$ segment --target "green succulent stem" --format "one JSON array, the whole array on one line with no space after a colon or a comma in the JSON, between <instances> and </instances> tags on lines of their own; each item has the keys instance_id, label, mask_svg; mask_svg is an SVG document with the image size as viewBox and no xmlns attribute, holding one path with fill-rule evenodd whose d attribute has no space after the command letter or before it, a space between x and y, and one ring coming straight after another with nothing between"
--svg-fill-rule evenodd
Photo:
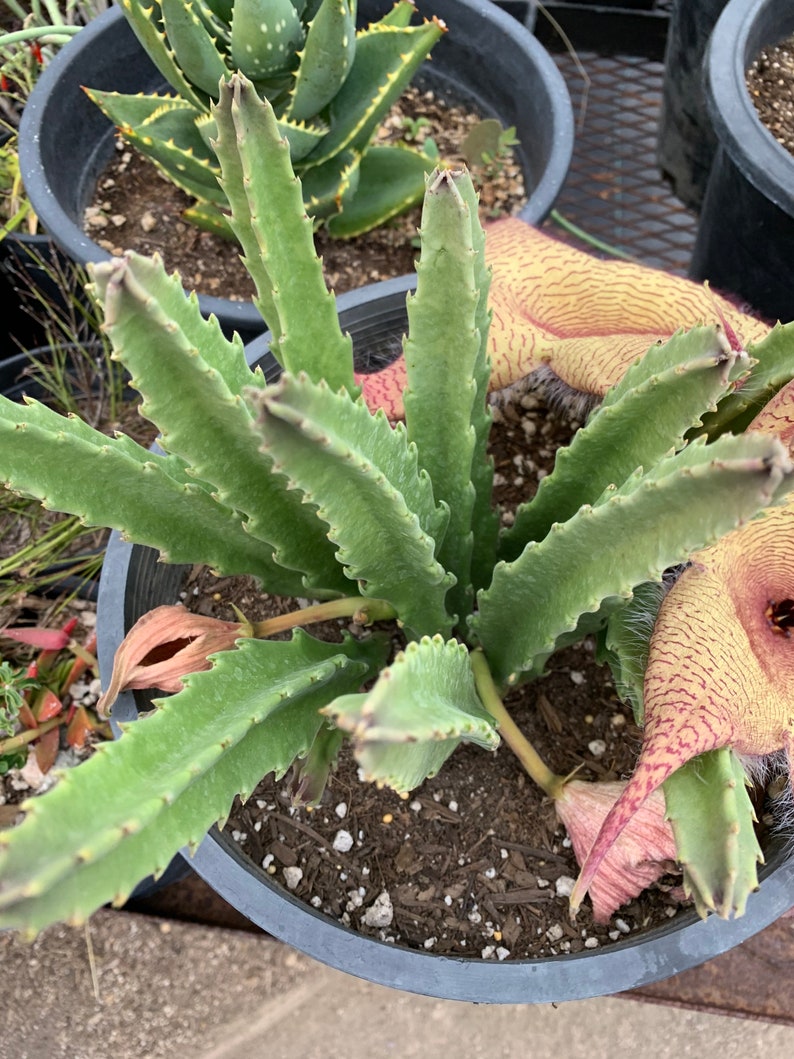
<instances>
[{"instance_id":1,"label":"green succulent stem","mask_svg":"<svg viewBox=\"0 0 794 1059\"><path fill-rule=\"evenodd\" d=\"M81 25L60 25L56 27L50 26L32 26L0 35L0 45L5 48L13 44L37 40L47 43L64 43L70 37L76 35L82 27Z\"/></svg>"},{"instance_id":2,"label":"green succulent stem","mask_svg":"<svg viewBox=\"0 0 794 1059\"><path fill-rule=\"evenodd\" d=\"M357 624L366 626L378 621L395 619L398 613L387 601L378 599L366 599L359 596L352 596L316 604L252 624L253 634L256 638L267 638L284 631L314 623L348 617L352 618Z\"/></svg>"},{"instance_id":3,"label":"green succulent stem","mask_svg":"<svg viewBox=\"0 0 794 1059\"><path fill-rule=\"evenodd\" d=\"M36 728L29 729L0 741L0 756L8 754L25 746L51 730L66 722L67 716L63 714L40 723Z\"/></svg>"},{"instance_id":4,"label":"green succulent stem","mask_svg":"<svg viewBox=\"0 0 794 1059\"><path fill-rule=\"evenodd\" d=\"M560 796L567 778L551 771L510 715L498 691L483 651L478 648L471 653L471 665L477 691L484 707L496 722L500 735L516 756L525 770L531 778L550 798L557 800Z\"/></svg>"}]
</instances>

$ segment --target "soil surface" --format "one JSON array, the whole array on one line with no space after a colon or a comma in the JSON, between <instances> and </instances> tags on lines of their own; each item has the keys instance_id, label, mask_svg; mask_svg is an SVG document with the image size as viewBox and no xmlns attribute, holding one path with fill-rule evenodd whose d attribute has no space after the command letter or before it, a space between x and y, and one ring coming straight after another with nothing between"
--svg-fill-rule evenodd
<instances>
[{"instance_id":1,"label":"soil surface","mask_svg":"<svg viewBox=\"0 0 794 1059\"><path fill-rule=\"evenodd\" d=\"M629 934L668 922L681 912L680 876L671 874L620 910L607 925L594 924L588 902L571 923L567 896L578 871L576 859L549 798L530 780L506 745L491 753L466 745L459 747L436 775L406 797L361 781L349 745L345 744L318 807L295 807L293 777L266 776L247 803L236 802L224 829L256 864L303 901L366 934L413 948L484 958L505 959L573 953L614 943ZM550 660L547 676L512 693L506 701L512 715L553 771L590 780L626 779L633 770L641 737L630 710L617 697L608 668L596 663L592 641L559 652ZM536 490L538 480L552 468L556 449L568 440L577 423L547 407L539 393L528 392L517 407L497 408L491 444L497 471L495 497L507 513ZM228 620L236 620L232 604L252 620L295 608L295 601L260 596L253 581L235 578L215 579L201 569L186 587L184 598L188 607ZM308 628L314 635L339 640L344 621Z\"/></svg>"},{"instance_id":2,"label":"soil surface","mask_svg":"<svg viewBox=\"0 0 794 1059\"><path fill-rule=\"evenodd\" d=\"M114 255L131 248L147 255L159 251L169 271L179 270L185 287L206 295L246 301L254 292L253 284L240 261L238 244L198 230L181 217L192 201L158 173L152 164L119 140L118 155L100 178L95 198L86 212L85 229L91 238ZM422 208L418 207L373 232L349 240L331 239L323 228L316 233L315 246L322 259L328 285L338 294L375 281L412 273L418 251L416 241ZM461 107L440 104L431 93L411 88L392 110L379 135L383 143L402 139L417 145L431 135L446 162L463 161L462 149L467 135L481 117ZM509 154L500 164L488 167L471 163L472 174L481 194L481 215L485 218L518 212L526 201L521 169ZM421 118L427 121L412 138L411 133Z\"/></svg>"},{"instance_id":3,"label":"soil surface","mask_svg":"<svg viewBox=\"0 0 794 1059\"><path fill-rule=\"evenodd\" d=\"M760 119L781 145L794 155L794 35L774 47L766 48L761 52L747 72L747 86Z\"/></svg>"}]
</instances>

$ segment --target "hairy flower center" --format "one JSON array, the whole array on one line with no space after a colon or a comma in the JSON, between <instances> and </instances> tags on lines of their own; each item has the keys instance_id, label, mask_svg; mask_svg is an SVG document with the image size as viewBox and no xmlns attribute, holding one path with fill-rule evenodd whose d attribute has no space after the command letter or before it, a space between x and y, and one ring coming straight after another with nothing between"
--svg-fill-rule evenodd
<instances>
[{"instance_id":1,"label":"hairy flower center","mask_svg":"<svg viewBox=\"0 0 794 1059\"><path fill-rule=\"evenodd\" d=\"M773 632L789 637L794 626L794 600L788 598L780 601L770 600L765 611L765 615Z\"/></svg>"}]
</instances>

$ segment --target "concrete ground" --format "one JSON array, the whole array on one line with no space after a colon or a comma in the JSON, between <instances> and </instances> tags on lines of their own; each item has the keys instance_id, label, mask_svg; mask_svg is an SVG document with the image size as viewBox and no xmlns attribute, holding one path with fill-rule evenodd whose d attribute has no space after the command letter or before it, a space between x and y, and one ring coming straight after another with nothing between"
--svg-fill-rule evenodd
<instances>
[{"instance_id":1,"label":"concrete ground","mask_svg":"<svg viewBox=\"0 0 794 1059\"><path fill-rule=\"evenodd\" d=\"M391 1059L423 1059L453 1052L457 1059L524 1059L528 1056L583 1059L642 1054L643 1059L670 1059L696 1055L703 1059L742 1059L753 1054L790 1055L794 1049L794 1028L614 997L552 1005L486 1006L425 998L369 984L318 964L266 935L104 909L94 915L88 928L52 927L30 945L10 934L0 935L3 1019L0 1023L0 1059Z\"/></svg>"}]
</instances>

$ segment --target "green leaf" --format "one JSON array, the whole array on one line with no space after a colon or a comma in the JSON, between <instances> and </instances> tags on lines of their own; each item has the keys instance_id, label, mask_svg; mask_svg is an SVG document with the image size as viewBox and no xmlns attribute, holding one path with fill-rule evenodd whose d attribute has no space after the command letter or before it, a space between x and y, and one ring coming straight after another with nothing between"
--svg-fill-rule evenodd
<instances>
[{"instance_id":1,"label":"green leaf","mask_svg":"<svg viewBox=\"0 0 794 1059\"><path fill-rule=\"evenodd\" d=\"M700 755L676 771L663 785L668 818L674 833L678 860L683 869L685 891L693 900L702 918L712 911L723 918L743 916L748 895L758 888L757 865L764 861L754 828L755 816L744 771L735 753L728 747Z\"/></svg>"},{"instance_id":2,"label":"green leaf","mask_svg":"<svg viewBox=\"0 0 794 1059\"><path fill-rule=\"evenodd\" d=\"M219 170L214 155L205 142L196 124L201 112L191 104L177 98L155 95L130 95L86 89L87 94L106 116L118 126L126 140L148 158L166 175L169 180L189 195L221 203L226 201L218 185Z\"/></svg>"},{"instance_id":3,"label":"green leaf","mask_svg":"<svg viewBox=\"0 0 794 1059\"><path fill-rule=\"evenodd\" d=\"M290 118L299 121L311 118L330 102L342 86L350 70L356 52L355 0L323 0L318 11L310 23L303 48L287 113Z\"/></svg>"},{"instance_id":4,"label":"green leaf","mask_svg":"<svg viewBox=\"0 0 794 1059\"><path fill-rule=\"evenodd\" d=\"M473 541L471 567L471 583L476 592L490 582L496 557L496 547L499 529L499 512L493 502L494 464L488 449L493 418L488 398L491 376L491 364L488 341L492 312L489 307L489 294L492 272L486 261L485 248L485 233L479 220L479 199L472 182L468 180L459 183L459 189L468 206L472 229L472 247L474 251L474 282L479 296L473 324L480 335L480 347L473 369L473 377L477 391L472 410L472 426L476 435L472 465L472 481L475 495L472 516Z\"/></svg>"},{"instance_id":5,"label":"green leaf","mask_svg":"<svg viewBox=\"0 0 794 1059\"><path fill-rule=\"evenodd\" d=\"M327 224L328 231L336 238L351 238L383 225L391 218L402 214L422 201L425 189L425 176L433 167L433 161L424 153L403 145L381 145L368 148L360 160L358 182L353 194L344 204L341 212L330 218Z\"/></svg>"},{"instance_id":6,"label":"green leaf","mask_svg":"<svg viewBox=\"0 0 794 1059\"><path fill-rule=\"evenodd\" d=\"M301 180L305 208L315 227L323 220L345 209L358 190L362 157L357 151L342 151L321 165L309 167L298 167Z\"/></svg>"},{"instance_id":7,"label":"green leaf","mask_svg":"<svg viewBox=\"0 0 794 1059\"><path fill-rule=\"evenodd\" d=\"M764 508L791 485L791 469L782 446L776 439L753 434L737 437L725 436L709 445L693 444L660 462L649 474L632 476L620 489L606 490L595 506L584 506L566 523L556 523L543 541L529 544L514 562L497 564L491 586L478 595L479 613L471 620L472 632L479 638L497 680L513 682L544 663L562 635L576 629L582 615L597 613L604 599L629 599L633 588L644 581L659 581L666 569L688 559L692 552L711 543Z\"/></svg>"},{"instance_id":8,"label":"green leaf","mask_svg":"<svg viewBox=\"0 0 794 1059\"><path fill-rule=\"evenodd\" d=\"M712 438L728 430L736 433L745 429L753 419L776 393L794 377L794 323L778 323L762 341L749 345L748 352L752 360L752 367L747 380L742 387L723 398L715 412L705 418L702 433Z\"/></svg>"},{"instance_id":9,"label":"green leaf","mask_svg":"<svg viewBox=\"0 0 794 1059\"><path fill-rule=\"evenodd\" d=\"M123 902L140 879L163 868L184 845L195 847L212 824L224 820L237 793L247 799L262 776L270 770L281 776L296 757L308 751L322 722L321 708L334 696L355 690L382 661L383 647L376 643L324 644L299 631L291 642L242 640L236 650L217 655L213 670L189 676L183 691L163 701L157 711L126 727L120 741L103 744L80 767L64 771L54 789L26 803L27 815L21 825L0 835L0 924L35 932L58 920L82 920L107 901Z\"/></svg>"},{"instance_id":10,"label":"green leaf","mask_svg":"<svg viewBox=\"0 0 794 1059\"><path fill-rule=\"evenodd\" d=\"M217 36L210 32L205 22L196 12L196 6L188 0L159 0L163 24L168 42L185 77L209 97L217 95L219 81L228 76L230 72L219 50ZM236 0L235 9L240 3Z\"/></svg>"},{"instance_id":11,"label":"green leaf","mask_svg":"<svg viewBox=\"0 0 794 1059\"><path fill-rule=\"evenodd\" d=\"M472 374L481 351L481 336L474 323L480 297L474 279L473 217L457 186L471 181L468 174L443 169L427 189L422 219L422 249L417 271L417 292L407 298L409 333L403 347L407 379L403 400L408 437L417 447L420 464L429 474L437 501L443 502L450 508L450 523L439 552L439 560L458 579L449 604L461 620L471 611L472 515L475 497L472 474L476 435L472 422L478 390ZM454 313L440 311L443 305L455 305Z\"/></svg>"},{"instance_id":12,"label":"green leaf","mask_svg":"<svg viewBox=\"0 0 794 1059\"><path fill-rule=\"evenodd\" d=\"M638 468L650 469L666 454L683 446L686 432L700 423L704 414L746 374L746 358L738 358L724 347L715 328L700 327L674 336L665 345L654 347L607 396L603 404L574 435L570 444L557 452L553 472L542 480L534 499L519 507L513 526L501 536L499 558L514 560L528 542L542 540L554 523L567 521L584 503L594 503L604 489L612 485L620 486Z\"/></svg>"},{"instance_id":13,"label":"green leaf","mask_svg":"<svg viewBox=\"0 0 794 1059\"><path fill-rule=\"evenodd\" d=\"M185 76L162 30L162 10L157 0L153 0L149 6L145 6L137 0L118 0L127 21L149 57L168 83L188 102L200 109L206 109L206 99L198 93Z\"/></svg>"},{"instance_id":14,"label":"green leaf","mask_svg":"<svg viewBox=\"0 0 794 1059\"><path fill-rule=\"evenodd\" d=\"M357 34L355 60L345 82L330 105L330 132L307 161L318 165L347 147L363 151L393 104L402 93L443 32L443 26L435 19L418 26L406 27L385 23L375 23Z\"/></svg>"},{"instance_id":15,"label":"green leaf","mask_svg":"<svg viewBox=\"0 0 794 1059\"><path fill-rule=\"evenodd\" d=\"M467 648L454 640L446 641L439 635L410 644L380 676L372 690L366 693L342 696L330 703L323 712L334 719L338 726L351 734L355 754L368 780L387 785L399 791L410 791L437 772L459 743L468 741L492 751L499 743L499 737L490 717L481 704L476 691Z\"/></svg>"},{"instance_id":16,"label":"green leaf","mask_svg":"<svg viewBox=\"0 0 794 1059\"><path fill-rule=\"evenodd\" d=\"M74 417L64 417L35 402L24 406L0 396L0 478L22 494L36 497L50 508L78 516L87 525L119 529L128 540L158 549L164 561L175 563L205 562L219 571L265 577L282 575L287 589L286 572L270 563L261 544L244 531L238 513L214 500L200 481L190 482L181 460L153 455L124 436L110 438Z\"/></svg>"},{"instance_id":17,"label":"green leaf","mask_svg":"<svg viewBox=\"0 0 794 1059\"><path fill-rule=\"evenodd\" d=\"M328 537L338 546L337 557L345 566L348 577L358 580L363 595L387 600L398 612L399 619L415 636L451 627L443 600L453 580L435 558L436 536L442 532L447 513L436 506L428 477L418 469L416 453L401 427L392 428L383 412L372 416L362 399L354 402L344 393L333 394L325 384L314 385L307 377L286 375L256 397L263 413L259 423L265 450L273 460L276 471L286 476L291 487L300 490L328 527Z\"/></svg>"},{"instance_id":18,"label":"green leaf","mask_svg":"<svg viewBox=\"0 0 794 1059\"><path fill-rule=\"evenodd\" d=\"M272 352L286 370L304 370L316 381L323 377L334 390L344 386L351 393L355 391L351 337L341 334L334 297L325 284L321 264L314 247L312 222L305 213L300 182L293 174L288 148L282 140L270 104L258 98L250 85L235 76L222 90L218 105L212 110L219 128L216 149L222 172L222 185L232 208L231 224L245 252L245 262L257 286L260 307L273 332Z\"/></svg>"},{"instance_id":19,"label":"green leaf","mask_svg":"<svg viewBox=\"0 0 794 1059\"><path fill-rule=\"evenodd\" d=\"M269 0L264 4L259 0L235 0L232 12L231 27L231 54L233 66L252 79L262 79L293 69L297 63L297 52L304 42L305 31L298 13L291 0Z\"/></svg>"},{"instance_id":20,"label":"green leaf","mask_svg":"<svg viewBox=\"0 0 794 1059\"><path fill-rule=\"evenodd\" d=\"M267 584L270 591L303 595L303 583L327 595L348 589L318 518L285 488L284 480L273 474L271 460L259 450L251 411L242 397L227 386L225 374L235 383L251 372L220 349L210 341L218 332L217 322L204 321L196 300L179 299L179 276L168 277L159 261L129 253L125 259L98 264L92 269L97 296L104 309L105 325L116 355L130 372L134 386L144 397L142 412L160 427L162 447L181 456L199 478L215 485L220 503L241 513L247 532L269 547L262 547L265 564L271 556L274 561ZM224 361L224 375L198 353L206 333L212 361Z\"/></svg>"}]
</instances>

